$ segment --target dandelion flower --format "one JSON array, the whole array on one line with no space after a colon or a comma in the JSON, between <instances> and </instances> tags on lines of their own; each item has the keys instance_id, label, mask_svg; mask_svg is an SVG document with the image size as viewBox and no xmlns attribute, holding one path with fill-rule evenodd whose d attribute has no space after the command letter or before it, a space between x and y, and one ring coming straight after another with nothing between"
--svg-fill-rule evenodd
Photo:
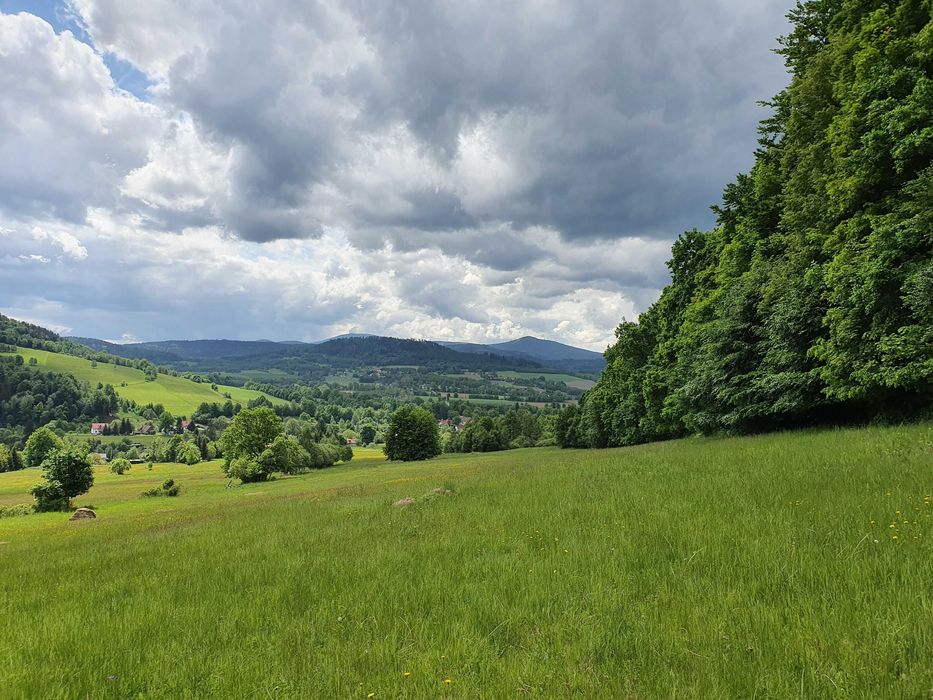
<instances>
[{"instance_id":1,"label":"dandelion flower","mask_svg":"<svg viewBox=\"0 0 933 700\"><path fill-rule=\"evenodd\" d=\"M367 698L374 698L376 694L375 692L370 692L367 694Z\"/></svg>"},{"instance_id":2,"label":"dandelion flower","mask_svg":"<svg viewBox=\"0 0 933 700\"><path fill-rule=\"evenodd\" d=\"M409 671L407 671L403 673L403 676L406 678L410 677L413 674Z\"/></svg>"},{"instance_id":3,"label":"dandelion flower","mask_svg":"<svg viewBox=\"0 0 933 700\"><path fill-rule=\"evenodd\" d=\"M450 685L453 683L452 679L448 678L446 678L445 677L444 682L446 685Z\"/></svg>"}]
</instances>

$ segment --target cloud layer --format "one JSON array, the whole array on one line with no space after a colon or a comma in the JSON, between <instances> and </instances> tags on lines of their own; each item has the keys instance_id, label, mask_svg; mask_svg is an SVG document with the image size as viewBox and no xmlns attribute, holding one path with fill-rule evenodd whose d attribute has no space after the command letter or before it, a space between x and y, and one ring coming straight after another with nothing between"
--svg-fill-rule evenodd
<instances>
[{"instance_id":1,"label":"cloud layer","mask_svg":"<svg viewBox=\"0 0 933 700\"><path fill-rule=\"evenodd\" d=\"M655 298L666 277L663 263L672 239L685 228L710 225L707 208L727 181L751 162L760 101L780 89L785 77L780 61L767 50L784 28L784 2L720 0L703 3L521 0L513 3L418 1L396 5L367 0L222 3L211 0L74 0L65 8L82 30L72 34L28 13L0 15L0 305L7 312L97 336L313 339L349 329L437 339L494 340L530 333L601 350L621 317L632 318ZM147 94L138 97L119 88L108 68L115 60L128 63L152 82Z\"/></svg>"}]
</instances>

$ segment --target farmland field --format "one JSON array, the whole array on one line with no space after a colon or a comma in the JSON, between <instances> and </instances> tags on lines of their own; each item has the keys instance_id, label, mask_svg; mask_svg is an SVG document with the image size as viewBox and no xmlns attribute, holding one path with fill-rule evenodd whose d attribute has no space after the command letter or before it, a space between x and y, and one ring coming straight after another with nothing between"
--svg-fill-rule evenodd
<instances>
[{"instance_id":1,"label":"farmland field","mask_svg":"<svg viewBox=\"0 0 933 700\"><path fill-rule=\"evenodd\" d=\"M132 399L140 405L160 403L174 415L190 415L202 402L221 403L225 401L224 393L229 393L232 399L244 405L250 400L261 396L261 392L235 387L218 385L218 391L213 391L209 383L199 383L183 378L160 374L155 381L146 381L143 371L134 368L100 362L94 368L89 360L74 356L32 349L19 348L16 352L28 360L35 357L37 363L36 368L73 374L78 380L87 382L94 386L98 383L111 384L121 398ZM274 403L287 403L274 397L267 397Z\"/></svg>"},{"instance_id":2,"label":"farmland field","mask_svg":"<svg viewBox=\"0 0 933 700\"><path fill-rule=\"evenodd\" d=\"M452 455L422 463L386 463L375 450L358 450L352 464L264 483L228 488L217 463L136 468L122 478L99 469L97 486L75 502L95 505L98 519L71 523L63 513L0 519L0 687L5 697L274 697L278 698L515 697L928 697L933 680L929 651L933 646L933 425L902 427L803 432L734 439L697 439L602 451L520 450L483 455ZM35 471L0 474L0 504L22 503ZM171 476L183 486L176 499L142 499L139 492ZM407 495L417 501L405 509L391 505Z\"/></svg>"},{"instance_id":3,"label":"farmland field","mask_svg":"<svg viewBox=\"0 0 933 700\"><path fill-rule=\"evenodd\" d=\"M545 372L539 372L499 371L498 376L509 379L532 379L544 376L548 381L557 382L562 382L568 387L586 390L593 387L596 383L592 380L583 378L568 374Z\"/></svg>"},{"instance_id":4,"label":"farmland field","mask_svg":"<svg viewBox=\"0 0 933 700\"><path fill-rule=\"evenodd\" d=\"M118 443L126 439L135 444L140 444L147 448L160 436L156 434L152 434L142 435L138 434L120 435L92 435L88 432L75 432L73 433L67 433L64 437L80 439L95 439L100 440L103 444Z\"/></svg>"}]
</instances>

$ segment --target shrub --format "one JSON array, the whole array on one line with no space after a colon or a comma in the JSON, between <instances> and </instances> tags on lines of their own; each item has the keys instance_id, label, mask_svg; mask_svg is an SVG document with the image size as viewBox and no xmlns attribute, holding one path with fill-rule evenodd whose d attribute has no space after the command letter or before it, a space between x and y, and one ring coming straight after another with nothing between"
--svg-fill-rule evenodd
<instances>
[{"instance_id":1,"label":"shrub","mask_svg":"<svg viewBox=\"0 0 933 700\"><path fill-rule=\"evenodd\" d=\"M257 462L267 473L280 472L287 474L298 473L311 467L311 455L292 437L280 434L272 442L257 458Z\"/></svg>"},{"instance_id":2,"label":"shrub","mask_svg":"<svg viewBox=\"0 0 933 700\"><path fill-rule=\"evenodd\" d=\"M142 497L175 497L179 495L180 491L180 485L175 483L171 478L162 483L162 487L154 487L143 492Z\"/></svg>"},{"instance_id":3,"label":"shrub","mask_svg":"<svg viewBox=\"0 0 933 700\"><path fill-rule=\"evenodd\" d=\"M66 497L61 483L57 481L48 481L35 485L31 491L36 501L35 510L38 512L51 512L68 510L70 503L70 499Z\"/></svg>"},{"instance_id":4,"label":"shrub","mask_svg":"<svg viewBox=\"0 0 933 700\"><path fill-rule=\"evenodd\" d=\"M247 457L238 457L225 464L225 472L229 478L238 478L244 483L257 482L266 480L269 476L269 472L253 458Z\"/></svg>"},{"instance_id":5,"label":"shrub","mask_svg":"<svg viewBox=\"0 0 933 700\"><path fill-rule=\"evenodd\" d=\"M110 471L115 474L122 475L130 470L132 465L128 460L122 457L120 457L113 460L110 464Z\"/></svg>"},{"instance_id":6,"label":"shrub","mask_svg":"<svg viewBox=\"0 0 933 700\"><path fill-rule=\"evenodd\" d=\"M19 453L14 449L0 443L0 472L18 471L24 467L23 463Z\"/></svg>"},{"instance_id":7,"label":"shrub","mask_svg":"<svg viewBox=\"0 0 933 700\"><path fill-rule=\"evenodd\" d=\"M186 442L179 446L176 452L175 458L177 462L189 465L193 465L199 463L201 460L201 454L197 446L190 442Z\"/></svg>"},{"instance_id":8,"label":"shrub","mask_svg":"<svg viewBox=\"0 0 933 700\"><path fill-rule=\"evenodd\" d=\"M0 519L10 517L14 517L31 514L35 512L35 507L31 504L17 504L19 505L7 506L0 506Z\"/></svg>"}]
</instances>

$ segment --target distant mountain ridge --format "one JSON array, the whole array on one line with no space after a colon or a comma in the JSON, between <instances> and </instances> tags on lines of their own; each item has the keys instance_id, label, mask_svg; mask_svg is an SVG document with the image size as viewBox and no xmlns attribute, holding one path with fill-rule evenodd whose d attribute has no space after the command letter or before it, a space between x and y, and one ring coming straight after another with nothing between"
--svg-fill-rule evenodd
<instances>
[{"instance_id":1,"label":"distant mountain ridge","mask_svg":"<svg viewBox=\"0 0 933 700\"><path fill-rule=\"evenodd\" d=\"M419 357L455 362L458 354L483 355L503 358L506 362L571 372L598 373L605 367L602 354L561 343L528 336L515 340L489 344L443 341L429 341L398 339L363 333L349 333L315 342L257 340L249 341L220 339L208 340L173 340L120 344L92 338L74 337L70 339L93 349L132 359L147 359L158 364L177 365L187 363L202 365L217 361L239 364L250 358L275 361L298 356L352 356L359 361L416 362ZM442 349L453 354L445 355Z\"/></svg>"},{"instance_id":2,"label":"distant mountain ridge","mask_svg":"<svg viewBox=\"0 0 933 700\"><path fill-rule=\"evenodd\" d=\"M491 352L506 356L532 360L550 368L574 372L599 373L605 368L605 361L601 353L579 348L554 341L536 338L532 336L525 336L515 340L489 344L441 341L440 344L460 352L475 353L486 353Z\"/></svg>"}]
</instances>

